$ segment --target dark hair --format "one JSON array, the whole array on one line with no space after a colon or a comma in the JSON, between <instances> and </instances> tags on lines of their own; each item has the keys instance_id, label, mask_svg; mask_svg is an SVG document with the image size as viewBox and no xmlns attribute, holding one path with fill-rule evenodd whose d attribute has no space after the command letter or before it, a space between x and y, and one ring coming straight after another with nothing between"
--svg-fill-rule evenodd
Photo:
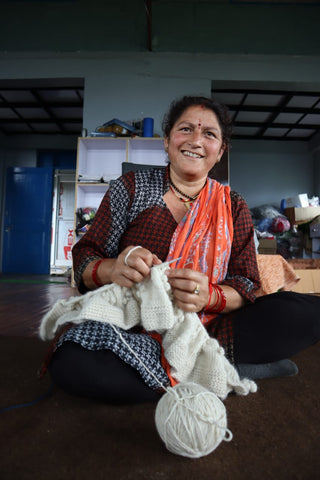
<instances>
[{"instance_id":1,"label":"dark hair","mask_svg":"<svg viewBox=\"0 0 320 480\"><path fill-rule=\"evenodd\" d=\"M218 120L222 134L222 143L225 147L229 146L232 130L232 122L228 108L224 105L210 98L199 96L183 96L183 97L172 102L168 111L163 120L162 125L163 132L166 137L169 137L174 124L179 119L186 109L192 106L201 106L214 112Z\"/></svg>"}]
</instances>

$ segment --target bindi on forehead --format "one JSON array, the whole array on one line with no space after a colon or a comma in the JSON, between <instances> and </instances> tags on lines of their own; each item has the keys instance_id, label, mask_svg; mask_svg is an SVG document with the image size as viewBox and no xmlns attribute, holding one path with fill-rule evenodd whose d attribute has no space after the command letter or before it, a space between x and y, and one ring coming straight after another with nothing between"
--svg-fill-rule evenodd
<instances>
[{"instance_id":1,"label":"bindi on forehead","mask_svg":"<svg viewBox=\"0 0 320 480\"><path fill-rule=\"evenodd\" d=\"M199 119L198 124L198 128L201 129L202 123L201 124L201 119Z\"/></svg>"}]
</instances>

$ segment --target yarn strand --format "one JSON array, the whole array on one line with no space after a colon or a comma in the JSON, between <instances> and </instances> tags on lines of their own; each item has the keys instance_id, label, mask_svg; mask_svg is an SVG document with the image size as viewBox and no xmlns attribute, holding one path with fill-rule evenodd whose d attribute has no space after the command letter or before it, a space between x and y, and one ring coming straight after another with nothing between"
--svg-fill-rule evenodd
<instances>
[{"instance_id":1,"label":"yarn strand","mask_svg":"<svg viewBox=\"0 0 320 480\"><path fill-rule=\"evenodd\" d=\"M145 364L139 357L125 339L117 327L110 323L110 325L115 332L119 337L121 340L134 356L137 360L145 369L155 380L161 388L163 388L168 394L169 390L169 389L162 384L162 383L156 376Z\"/></svg>"}]
</instances>

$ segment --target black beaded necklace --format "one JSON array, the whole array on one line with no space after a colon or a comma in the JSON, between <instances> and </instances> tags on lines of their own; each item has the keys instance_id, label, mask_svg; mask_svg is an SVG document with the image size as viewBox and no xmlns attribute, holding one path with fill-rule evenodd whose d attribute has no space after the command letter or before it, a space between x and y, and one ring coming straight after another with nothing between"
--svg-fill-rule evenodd
<instances>
[{"instance_id":1,"label":"black beaded necklace","mask_svg":"<svg viewBox=\"0 0 320 480\"><path fill-rule=\"evenodd\" d=\"M186 206L186 207L188 211L191 207L193 203L198 197L200 193L204 186L205 186L206 182L204 184L200 191L194 196L190 196L181 191L177 186L173 183L169 173L169 178L170 188L171 190L180 201ZM184 197L186 198L184 198L180 197L177 193L178 193Z\"/></svg>"},{"instance_id":2,"label":"black beaded necklace","mask_svg":"<svg viewBox=\"0 0 320 480\"><path fill-rule=\"evenodd\" d=\"M176 187L176 186L172 181L170 176L169 178L170 184L176 192L177 192L184 197L191 201L193 201L198 197L200 192L194 196L190 196L186 194Z\"/></svg>"}]
</instances>

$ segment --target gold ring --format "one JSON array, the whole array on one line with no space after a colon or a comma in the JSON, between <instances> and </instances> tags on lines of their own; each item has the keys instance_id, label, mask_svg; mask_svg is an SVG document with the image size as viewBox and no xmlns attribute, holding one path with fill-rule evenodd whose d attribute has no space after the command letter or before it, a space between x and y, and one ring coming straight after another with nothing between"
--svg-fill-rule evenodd
<instances>
[{"instance_id":1,"label":"gold ring","mask_svg":"<svg viewBox=\"0 0 320 480\"><path fill-rule=\"evenodd\" d=\"M199 295L200 291L200 287L198 283L197 283L195 288L193 292L194 294Z\"/></svg>"}]
</instances>

